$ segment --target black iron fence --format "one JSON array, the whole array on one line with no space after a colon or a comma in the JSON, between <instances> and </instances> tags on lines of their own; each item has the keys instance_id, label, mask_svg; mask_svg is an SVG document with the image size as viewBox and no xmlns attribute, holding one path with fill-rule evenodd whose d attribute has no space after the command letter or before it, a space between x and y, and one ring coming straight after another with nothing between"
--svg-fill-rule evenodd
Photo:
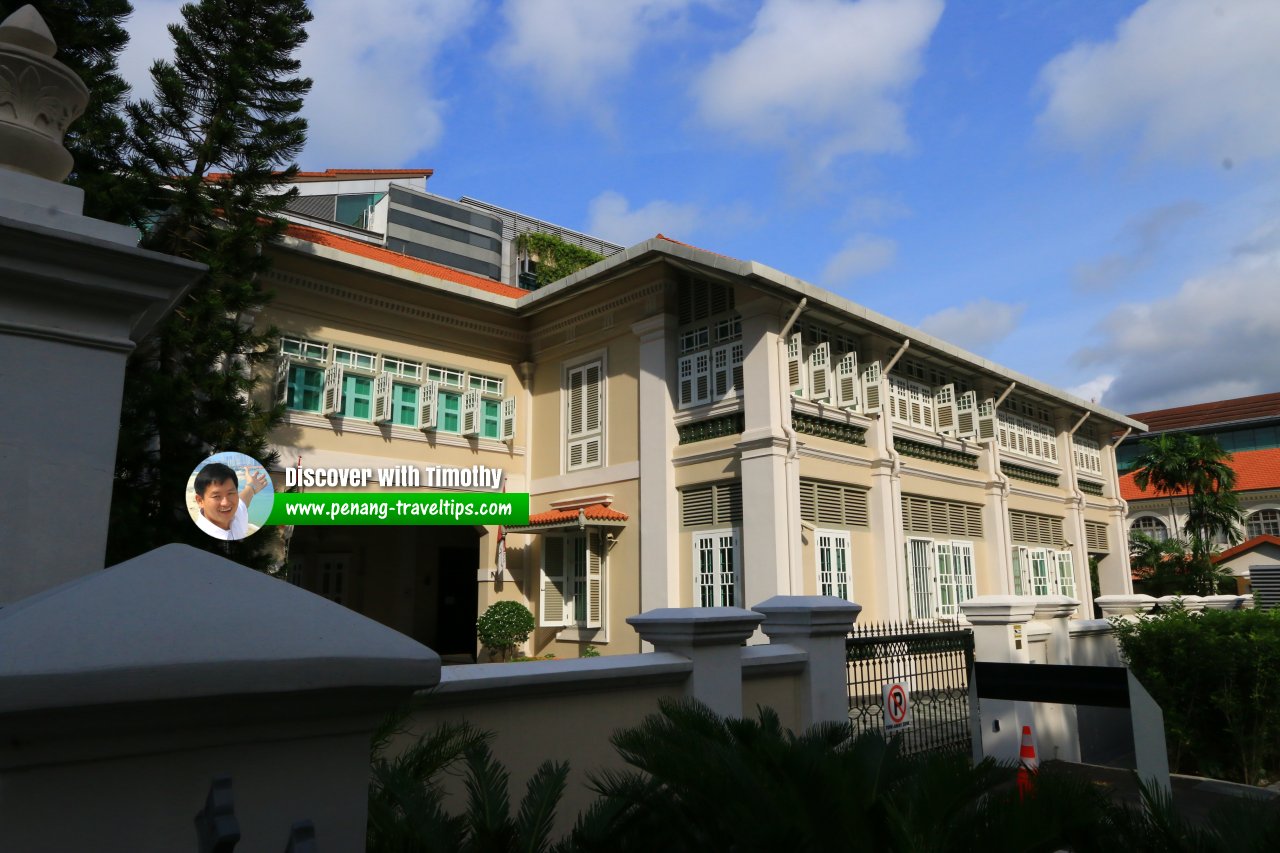
<instances>
[{"instance_id":1,"label":"black iron fence","mask_svg":"<svg viewBox=\"0 0 1280 853\"><path fill-rule=\"evenodd\" d=\"M906 753L933 750L971 752L971 713L976 713L976 707L971 708L969 686L973 671L974 651L972 631L949 623L888 623L857 624L847 640L847 676L850 719L854 735L873 729L901 737Z\"/></svg>"}]
</instances>

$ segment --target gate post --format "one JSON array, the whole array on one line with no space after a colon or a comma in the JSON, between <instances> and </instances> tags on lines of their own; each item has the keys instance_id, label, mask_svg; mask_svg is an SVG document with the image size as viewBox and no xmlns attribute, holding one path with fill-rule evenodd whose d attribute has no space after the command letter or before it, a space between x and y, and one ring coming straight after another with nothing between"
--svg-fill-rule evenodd
<instances>
[{"instance_id":1,"label":"gate post","mask_svg":"<svg viewBox=\"0 0 1280 853\"><path fill-rule=\"evenodd\" d=\"M1023 628L1035 612L1035 598L1023 596L990 595L976 597L960 604L961 611L973 626L975 659L983 662L1029 663ZM1031 721L1029 706L1014 701L982 699L977 704L980 721L981 755L1016 761L1019 755L1021 724ZM975 738L975 756L979 747ZM971 697L974 688L971 681Z\"/></svg>"},{"instance_id":2,"label":"gate post","mask_svg":"<svg viewBox=\"0 0 1280 853\"><path fill-rule=\"evenodd\" d=\"M862 609L861 605L830 596L775 596L752 608L765 617L762 629L772 643L785 643L804 650L808 656L802 690L801 721L804 726L825 722L849 723L847 636Z\"/></svg>"},{"instance_id":3,"label":"gate post","mask_svg":"<svg viewBox=\"0 0 1280 853\"><path fill-rule=\"evenodd\" d=\"M1076 762L1081 760L1079 729L1076 706L1052 703L1037 703L1033 708L1033 713L1038 752L1041 757ZM1070 634L1069 619L1081 602L1066 596L1036 596L1034 616L1035 620L1045 622L1049 627L1046 663L1053 665L1069 665L1073 664Z\"/></svg>"},{"instance_id":4,"label":"gate post","mask_svg":"<svg viewBox=\"0 0 1280 853\"><path fill-rule=\"evenodd\" d=\"M741 718L743 714L742 683L742 646L760 625L763 616L748 610L731 607L660 608L629 617L625 620L637 631L643 641L651 643L656 651L673 653L689 659L693 666L688 685L688 695L725 718Z\"/></svg>"}]
</instances>

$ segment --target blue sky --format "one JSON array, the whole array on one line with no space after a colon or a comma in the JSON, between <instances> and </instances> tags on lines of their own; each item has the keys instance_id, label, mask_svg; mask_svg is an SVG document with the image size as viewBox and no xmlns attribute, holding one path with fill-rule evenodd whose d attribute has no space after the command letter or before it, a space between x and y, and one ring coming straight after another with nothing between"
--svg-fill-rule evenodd
<instances>
[{"instance_id":1,"label":"blue sky","mask_svg":"<svg viewBox=\"0 0 1280 853\"><path fill-rule=\"evenodd\" d=\"M306 109L312 127L303 167L434 168L428 189L449 197L468 195L626 244L661 233L708 249L774 266L1022 372L1127 412L1280 390L1280 3L1275 0L749 0L315 0L303 71L316 81ZM134 39L122 68L142 94L149 60L169 53L164 24L177 18L177 2L135 0Z\"/></svg>"}]
</instances>

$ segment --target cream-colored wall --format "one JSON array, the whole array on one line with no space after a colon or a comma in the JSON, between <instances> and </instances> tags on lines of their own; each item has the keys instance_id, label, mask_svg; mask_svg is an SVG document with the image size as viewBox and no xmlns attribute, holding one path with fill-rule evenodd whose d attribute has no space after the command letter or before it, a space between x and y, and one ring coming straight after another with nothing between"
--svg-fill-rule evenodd
<instances>
[{"instance_id":1,"label":"cream-colored wall","mask_svg":"<svg viewBox=\"0 0 1280 853\"><path fill-rule=\"evenodd\" d=\"M551 695L526 692L469 700L464 705L438 702L426 697L410 718L407 734L399 736L390 748L392 753L444 722L464 723L494 735L489 747L510 774L513 800L521 796L527 781L543 761L568 761L570 768L568 783L557 811L554 835L558 838L570 829L577 814L595 800L595 795L587 789L588 774L608 770L621 770L627 767L609 743L610 736L619 729L637 725L648 715L657 712L659 698L685 696L684 684L630 687L604 681L600 689L585 688L574 692L558 692ZM453 800L450 811L459 811L465 801L460 778L447 779Z\"/></svg>"},{"instance_id":2,"label":"cream-colored wall","mask_svg":"<svg viewBox=\"0 0 1280 853\"><path fill-rule=\"evenodd\" d=\"M783 726L797 732L804 728L801 717L803 680L795 675L756 675L747 670L744 674L742 686L743 698L743 718L758 719L761 708L770 708L776 711Z\"/></svg>"}]
</instances>

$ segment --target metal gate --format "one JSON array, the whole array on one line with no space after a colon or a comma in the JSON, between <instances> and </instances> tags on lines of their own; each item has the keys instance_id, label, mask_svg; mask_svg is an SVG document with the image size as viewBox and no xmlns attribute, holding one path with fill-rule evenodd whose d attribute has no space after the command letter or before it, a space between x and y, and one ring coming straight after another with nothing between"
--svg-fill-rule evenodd
<instances>
[{"instance_id":1,"label":"metal gate","mask_svg":"<svg viewBox=\"0 0 1280 853\"><path fill-rule=\"evenodd\" d=\"M898 732L907 753L931 750L959 751L969 755L972 751L971 718L970 682L974 663L973 631L950 624L889 622L857 625L847 639L847 677L850 719L854 736L872 729L884 731L884 688L891 683L904 684L909 697L911 724Z\"/></svg>"}]
</instances>

